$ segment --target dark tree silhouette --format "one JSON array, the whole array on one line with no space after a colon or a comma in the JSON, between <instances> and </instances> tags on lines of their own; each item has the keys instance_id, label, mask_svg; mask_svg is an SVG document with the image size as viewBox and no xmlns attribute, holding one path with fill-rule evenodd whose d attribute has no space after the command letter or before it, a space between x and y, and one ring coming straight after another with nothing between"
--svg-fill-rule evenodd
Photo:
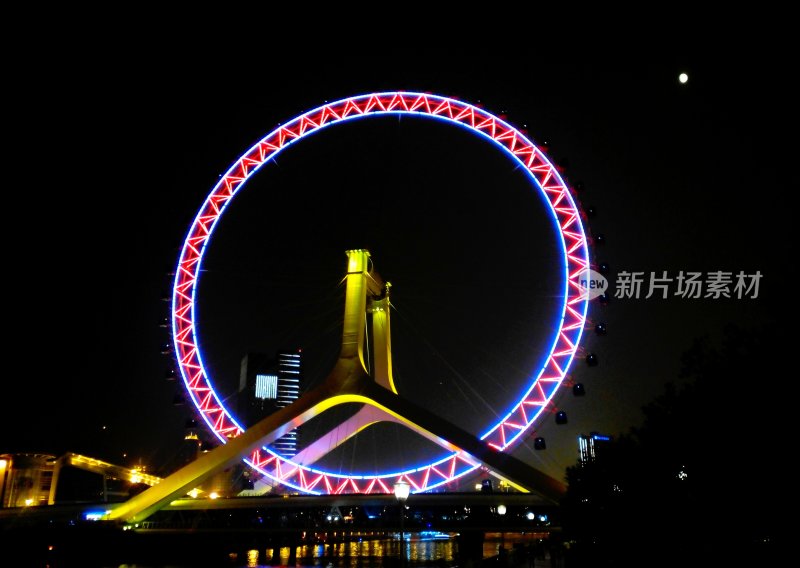
<instances>
[{"instance_id":1,"label":"dark tree silhouette","mask_svg":"<svg viewBox=\"0 0 800 568\"><path fill-rule=\"evenodd\" d=\"M774 350L776 328L745 329L729 325L719 346L708 339L696 340L683 357L683 371L677 381L666 385L663 393L643 408L644 418L642 424L599 448L595 463L574 465L566 471L569 489L563 504L565 536L573 542L571 558L573 566L680 565L762 565L775 551L781 539L778 513L793 490L779 445L790 443L789 432L782 430L781 396L791 394L781 389L783 359Z\"/></svg>"}]
</instances>

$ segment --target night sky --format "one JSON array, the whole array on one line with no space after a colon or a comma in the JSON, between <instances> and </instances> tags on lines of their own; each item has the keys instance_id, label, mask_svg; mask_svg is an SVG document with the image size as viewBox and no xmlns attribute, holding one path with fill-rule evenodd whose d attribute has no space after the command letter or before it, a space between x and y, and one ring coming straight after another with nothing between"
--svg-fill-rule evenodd
<instances>
[{"instance_id":1,"label":"night sky","mask_svg":"<svg viewBox=\"0 0 800 568\"><path fill-rule=\"evenodd\" d=\"M7 332L0 432L0 452L78 452L114 462L164 466L180 444L190 408L173 406L176 384L163 380L169 363L158 347L169 339L157 324L169 312L163 300L186 230L208 192L236 158L280 123L327 101L378 90L422 90L481 104L544 143L570 185L583 184L577 200L598 212L586 222L589 232L606 236L592 260L610 263L612 277L620 271L725 271L763 274L758 299L620 299L590 308L591 322L606 322L609 332L602 338L587 330L581 352L598 354L598 368L576 360L571 377L587 386L584 399L563 388L555 403L568 412L569 424L559 427L546 415L537 433L548 439L545 453L523 443L514 454L559 478L577 458L576 434L597 431L615 435L642 421L640 408L678 376L681 355L697 337L719 338L725 324L771 324L786 310L778 299L788 279L790 208L781 198L798 183L787 154L794 140L784 72L788 58L778 45L708 54L679 48L671 56L649 58L593 53L577 59L522 50L468 49L452 61L406 47L314 65L299 56L239 67L212 51L137 49L108 44L114 66L92 45L53 51L47 59L15 67L6 140L6 221L4 225ZM369 247L379 272L393 283L395 373L401 393L477 432L504 409L540 357L554 317L558 249L542 203L513 164L489 144L463 130L420 119L382 118L336 127L301 142L257 174L231 204L211 242L200 287L200 334L209 367L223 397L232 394L243 352L297 346L306 350L308 380L320 380L336 355L343 296L344 250ZM719 430L724 431L743 415L766 436L781 436L776 424L756 420L779 391L733 384L724 386L745 402ZM404 454L382 455L380 439L365 435L354 459L349 447L330 460L332 469L396 460L401 464L431 455L403 443ZM384 427L381 440L405 440L403 432ZM766 451L757 458L765 468L779 457Z\"/></svg>"}]
</instances>

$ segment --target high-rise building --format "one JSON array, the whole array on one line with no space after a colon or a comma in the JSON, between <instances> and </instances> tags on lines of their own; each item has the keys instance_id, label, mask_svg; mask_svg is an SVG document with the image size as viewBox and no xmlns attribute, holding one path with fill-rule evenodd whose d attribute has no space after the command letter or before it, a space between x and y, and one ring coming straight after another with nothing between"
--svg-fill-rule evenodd
<instances>
[{"instance_id":1,"label":"high-rise building","mask_svg":"<svg viewBox=\"0 0 800 568\"><path fill-rule=\"evenodd\" d=\"M579 455L580 463L585 465L596 461L597 457L597 449L598 443L608 442L612 440L611 436L604 435L593 432L587 436L582 434L578 436Z\"/></svg>"},{"instance_id":2,"label":"high-rise building","mask_svg":"<svg viewBox=\"0 0 800 568\"><path fill-rule=\"evenodd\" d=\"M238 399L239 417L249 427L281 408L288 406L299 397L302 378L302 363L301 350L280 350L273 359L262 353L248 353L242 360L240 371L239 400ZM271 446L284 457L291 458L297 453L297 429L294 429L275 441Z\"/></svg>"}]
</instances>

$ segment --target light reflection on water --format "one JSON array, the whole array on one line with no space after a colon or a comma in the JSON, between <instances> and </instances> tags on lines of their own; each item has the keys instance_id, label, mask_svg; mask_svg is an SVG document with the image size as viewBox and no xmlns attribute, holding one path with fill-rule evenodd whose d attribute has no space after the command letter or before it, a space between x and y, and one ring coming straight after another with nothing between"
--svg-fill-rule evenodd
<instances>
[{"instance_id":1,"label":"light reflection on water","mask_svg":"<svg viewBox=\"0 0 800 568\"><path fill-rule=\"evenodd\" d=\"M399 568L400 542L397 536L371 539L367 537L360 539L357 535L351 542L322 543L296 546L294 556L289 546L276 549L266 547L240 551L229 555L228 561L217 564L202 564L203 567L222 568L272 568L279 566L294 568ZM411 568L433 567L444 568L454 566L458 556L457 533L438 533L442 538L420 538L417 533L405 541L406 567ZM496 556L501 546L509 551L518 546L528 547L542 542L549 536L543 533L489 533L483 535L482 550L484 558ZM180 563L174 564L127 564L108 566L103 568L198 568L199 564Z\"/></svg>"},{"instance_id":2,"label":"light reflection on water","mask_svg":"<svg viewBox=\"0 0 800 568\"><path fill-rule=\"evenodd\" d=\"M396 560L400 555L400 540L388 539L364 540L326 544L303 545L296 547L296 562L290 564L291 552L290 547L258 549L252 549L246 552L245 564L235 564L249 568L265 568L275 566L317 567L354 568L384 568L384 558ZM452 564L456 553L455 534L450 534L448 538L429 539L411 538L405 542L405 555L408 565L419 564L441 563L446 566Z\"/></svg>"}]
</instances>

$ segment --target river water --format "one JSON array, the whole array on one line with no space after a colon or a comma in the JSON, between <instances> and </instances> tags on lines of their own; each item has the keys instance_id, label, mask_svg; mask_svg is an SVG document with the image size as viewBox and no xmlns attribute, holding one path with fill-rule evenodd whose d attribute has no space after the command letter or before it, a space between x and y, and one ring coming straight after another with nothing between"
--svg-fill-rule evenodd
<instances>
[{"instance_id":1,"label":"river water","mask_svg":"<svg viewBox=\"0 0 800 568\"><path fill-rule=\"evenodd\" d=\"M120 534L92 532L77 540L69 531L62 534L36 533L37 540L29 546L24 544L21 538L14 538L17 548L1 547L0 566L29 566L61 568L262 568L278 566L296 568L451 568L475 563L480 558L496 557L503 546L504 555L518 559L527 552L542 549L547 535L543 533L449 533L432 531L407 533L401 542L398 533L374 532L321 533L308 542L291 546L272 544L281 540L274 537L220 532L216 533L140 534L122 533L126 538L120 538ZM13 549L21 553L20 562L13 561Z\"/></svg>"},{"instance_id":2,"label":"river water","mask_svg":"<svg viewBox=\"0 0 800 568\"><path fill-rule=\"evenodd\" d=\"M400 568L401 549L407 566L428 566L449 567L458 565L458 533L432 533L408 534L403 547L398 537L375 539L364 538L338 543L296 546L294 558L290 547L258 549L254 548L242 553L231 553L230 559L232 567L262 568L280 566L338 568ZM529 533L508 533L504 535L488 533L483 543L483 558L497 556L502 545L507 551L516 546L526 546L540 541L541 534Z\"/></svg>"}]
</instances>

